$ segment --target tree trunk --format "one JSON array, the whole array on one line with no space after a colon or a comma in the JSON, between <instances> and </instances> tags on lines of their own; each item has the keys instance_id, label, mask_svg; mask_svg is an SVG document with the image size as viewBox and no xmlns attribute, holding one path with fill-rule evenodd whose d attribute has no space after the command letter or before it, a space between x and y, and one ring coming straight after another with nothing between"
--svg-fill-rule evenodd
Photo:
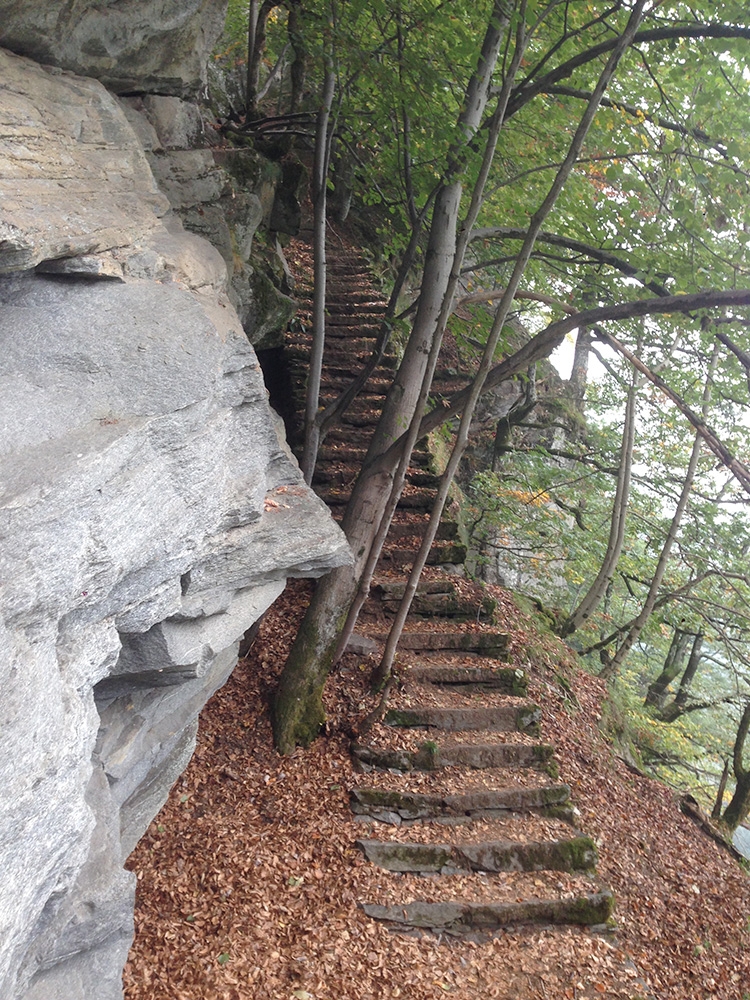
<instances>
[{"instance_id":1,"label":"tree trunk","mask_svg":"<svg viewBox=\"0 0 750 1000\"><path fill-rule=\"evenodd\" d=\"M257 0L250 0L248 39L246 90L246 112L249 116L256 111L258 95L260 68L265 47L267 23L271 11L280 4L281 0L265 0L260 6Z\"/></svg>"},{"instance_id":2,"label":"tree trunk","mask_svg":"<svg viewBox=\"0 0 750 1000\"><path fill-rule=\"evenodd\" d=\"M292 115L298 112L301 106L305 80L307 55L302 28L300 22L300 0L290 0L287 5L288 11L287 33L293 52L290 74L291 78L291 88L289 110Z\"/></svg>"},{"instance_id":3,"label":"tree trunk","mask_svg":"<svg viewBox=\"0 0 750 1000\"><path fill-rule=\"evenodd\" d=\"M491 468L494 473L500 472L503 458L507 452L512 450L510 443L513 429L526 419L534 410L538 401L536 387L536 364L532 364L527 372L523 397L514 404L506 415L498 420L493 445Z\"/></svg>"},{"instance_id":4,"label":"tree trunk","mask_svg":"<svg viewBox=\"0 0 750 1000\"><path fill-rule=\"evenodd\" d=\"M685 713L688 698L692 684L702 658L701 654L704 637L702 633L698 633L694 638L693 644L687 666L681 679L677 693L671 703L667 704L660 713L661 720L668 723L674 722L679 716Z\"/></svg>"},{"instance_id":5,"label":"tree trunk","mask_svg":"<svg viewBox=\"0 0 750 1000\"><path fill-rule=\"evenodd\" d=\"M624 545L626 520L630 486L635 424L635 407L636 387L635 382L629 389L626 404L618 474L610 524L610 530L605 557L596 577L577 607L560 627L559 632L561 636L571 635L586 621L599 605L605 594L614 575Z\"/></svg>"},{"instance_id":6,"label":"tree trunk","mask_svg":"<svg viewBox=\"0 0 750 1000\"><path fill-rule=\"evenodd\" d=\"M644 706L653 706L659 709L663 708L666 701L668 687L680 673L685 659L690 638L690 633L679 629L675 629L667 656L661 673L649 686L644 702Z\"/></svg>"},{"instance_id":7,"label":"tree trunk","mask_svg":"<svg viewBox=\"0 0 750 1000\"><path fill-rule=\"evenodd\" d=\"M722 817L723 824L733 832L746 817L750 809L750 769L746 769L743 764L743 756L744 746L750 727L750 702L745 707L740 722L733 749L733 768L736 784L733 796Z\"/></svg>"},{"instance_id":8,"label":"tree trunk","mask_svg":"<svg viewBox=\"0 0 750 1000\"><path fill-rule=\"evenodd\" d=\"M419 305L404 357L390 389L363 468L355 484L342 525L354 552L354 566L334 570L317 583L315 594L283 670L273 708L273 722L276 745L281 752L290 753L296 744L309 745L323 720L322 691L357 584L390 494L394 476L393 468L380 468L373 463L410 423L416 407L431 345L435 335L453 265L466 148L481 124L491 89L492 77L509 19L503 2L495 0L477 68L467 88L465 103L457 124L460 138L449 157L449 179L440 189L436 199L425 260Z\"/></svg>"},{"instance_id":9,"label":"tree trunk","mask_svg":"<svg viewBox=\"0 0 750 1000\"><path fill-rule=\"evenodd\" d=\"M610 679L616 675L630 650L641 634L656 605L659 590L671 555L672 547L676 538L689 498L698 463L703 439L697 431L681 492L666 538L663 545L644 605L625 636L615 654L599 675L606 679ZM702 417L706 418L710 400L713 375L718 357L718 342L715 341L703 394Z\"/></svg>"},{"instance_id":10,"label":"tree trunk","mask_svg":"<svg viewBox=\"0 0 750 1000\"><path fill-rule=\"evenodd\" d=\"M723 805L724 796L728 779L730 763L729 758L725 759L721 779L717 791L715 802L711 815L711 819L718 820L721 816L721 812Z\"/></svg>"},{"instance_id":11,"label":"tree trunk","mask_svg":"<svg viewBox=\"0 0 750 1000\"><path fill-rule=\"evenodd\" d=\"M315 151L312 187L312 195L314 216L313 229L314 284L312 318L312 347L309 365L306 391L305 434L301 467L307 484L311 483L317 458L320 434L317 418L319 402L323 356L325 341L325 318L327 269L326 258L326 223L327 181L331 144L329 124L335 88L335 76L332 58L327 57L320 107L317 115Z\"/></svg>"},{"instance_id":12,"label":"tree trunk","mask_svg":"<svg viewBox=\"0 0 750 1000\"><path fill-rule=\"evenodd\" d=\"M582 413L588 378L588 373L590 352L593 335L589 328L583 327L578 329L574 353L574 358L569 383L572 400Z\"/></svg>"}]
</instances>

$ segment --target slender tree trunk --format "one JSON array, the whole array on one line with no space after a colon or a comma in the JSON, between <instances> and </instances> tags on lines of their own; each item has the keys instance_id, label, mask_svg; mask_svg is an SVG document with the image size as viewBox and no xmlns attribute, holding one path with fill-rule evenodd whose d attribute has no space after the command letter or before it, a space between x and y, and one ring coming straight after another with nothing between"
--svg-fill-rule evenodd
<instances>
[{"instance_id":1,"label":"slender tree trunk","mask_svg":"<svg viewBox=\"0 0 750 1000\"><path fill-rule=\"evenodd\" d=\"M711 819L718 820L721 816L723 805L724 796L728 779L730 763L728 757L724 762L722 774L717 791L715 802L711 815Z\"/></svg>"},{"instance_id":2,"label":"slender tree trunk","mask_svg":"<svg viewBox=\"0 0 750 1000\"><path fill-rule=\"evenodd\" d=\"M658 677L650 684L645 698L644 705L662 709L666 701L668 687L681 672L686 655L690 638L690 633L679 629L675 629L667 656L662 670Z\"/></svg>"},{"instance_id":3,"label":"slender tree trunk","mask_svg":"<svg viewBox=\"0 0 750 1000\"><path fill-rule=\"evenodd\" d=\"M559 633L562 637L571 635L583 624L598 607L614 575L624 545L627 510L629 497L635 425L636 378L629 389L626 404L618 474L610 524L610 530L605 557L597 575L585 595L566 621L560 626Z\"/></svg>"},{"instance_id":4,"label":"slender tree trunk","mask_svg":"<svg viewBox=\"0 0 750 1000\"><path fill-rule=\"evenodd\" d=\"M537 405L536 376L536 364L532 364L527 373L524 389L524 397L513 405L508 413L498 421L493 443L491 468L494 473L499 473L503 458L511 448L510 442L513 428L517 426L529 416Z\"/></svg>"},{"instance_id":5,"label":"slender tree trunk","mask_svg":"<svg viewBox=\"0 0 750 1000\"><path fill-rule=\"evenodd\" d=\"M593 337L592 332L589 328L583 327L578 330L575 347L573 364L569 381L569 386L572 398L579 410L583 411L583 403L585 396L588 379L588 373L590 350Z\"/></svg>"},{"instance_id":6,"label":"slender tree trunk","mask_svg":"<svg viewBox=\"0 0 750 1000\"><path fill-rule=\"evenodd\" d=\"M747 816L750 809L750 770L743 765L743 757L744 747L750 727L750 702L745 707L740 722L733 749L733 770L736 783L734 794L722 817L722 822L729 830L734 831L737 827Z\"/></svg>"},{"instance_id":7,"label":"slender tree trunk","mask_svg":"<svg viewBox=\"0 0 750 1000\"><path fill-rule=\"evenodd\" d=\"M410 423L415 410L453 264L466 149L481 124L490 93L492 77L509 19L503 2L495 0L476 71L469 84L463 109L458 122L459 140L450 156L448 181L440 188L435 203L425 262L419 306L405 354L388 395L362 471L356 483L342 525L352 546L355 565L332 571L318 582L313 599L284 666L273 708L274 736L278 749L289 754L296 744L308 745L316 737L323 720L322 691L359 579L388 499L394 477L393 468L376 466L375 461Z\"/></svg>"},{"instance_id":8,"label":"slender tree trunk","mask_svg":"<svg viewBox=\"0 0 750 1000\"><path fill-rule=\"evenodd\" d=\"M312 347L309 365L306 391L305 436L301 466L306 482L311 484L316 462L320 436L317 418L319 402L323 356L325 344L325 321L327 268L326 259L326 225L327 179L331 145L330 117L335 89L335 75L332 56L326 57L326 66L320 106L317 117L312 193L314 215L313 234L314 281L312 319Z\"/></svg>"},{"instance_id":9,"label":"slender tree trunk","mask_svg":"<svg viewBox=\"0 0 750 1000\"><path fill-rule=\"evenodd\" d=\"M290 75L291 79L291 88L289 110L292 115L298 112L301 106L305 80L307 54L304 41L304 37L300 23L300 0L291 0L288 4L288 14L287 33L293 52Z\"/></svg>"},{"instance_id":10,"label":"slender tree trunk","mask_svg":"<svg viewBox=\"0 0 750 1000\"><path fill-rule=\"evenodd\" d=\"M645 0L637 0L625 30L619 39L600 77L570 145L568 153L540 207L531 218L528 230L494 319L483 355L462 414L454 446L445 471L442 475L426 532L413 566L401 603L389 635L377 674L379 683L384 683L390 674L396 649L432 544L434 540L451 485L467 443L473 414L491 368L501 333L543 223L552 210L562 189L574 167L605 90L616 70L623 53L630 44L643 15Z\"/></svg>"},{"instance_id":11,"label":"slender tree trunk","mask_svg":"<svg viewBox=\"0 0 750 1000\"><path fill-rule=\"evenodd\" d=\"M654 609L658 598L658 594L670 558L673 545L680 527L683 515L688 503L700 455L703 440L700 434L696 433L692 451L679 499L642 609L632 624L613 657L600 673L601 678L610 679L618 673L631 648L640 636ZM718 357L718 342L715 342L703 395L702 414L703 420L707 416L711 394L713 374Z\"/></svg>"},{"instance_id":12,"label":"slender tree trunk","mask_svg":"<svg viewBox=\"0 0 750 1000\"><path fill-rule=\"evenodd\" d=\"M679 687L674 699L661 710L660 717L664 722L670 723L675 721L680 715L684 714L691 687L702 658L702 647L704 639L703 634L699 632L694 638L689 660L681 679Z\"/></svg>"},{"instance_id":13,"label":"slender tree trunk","mask_svg":"<svg viewBox=\"0 0 750 1000\"><path fill-rule=\"evenodd\" d=\"M265 0L261 4L256 0L250 0L248 36L247 70L246 85L246 113L251 114L256 111L258 95L260 68L265 48L267 22L271 11L280 4L281 0Z\"/></svg>"}]
</instances>

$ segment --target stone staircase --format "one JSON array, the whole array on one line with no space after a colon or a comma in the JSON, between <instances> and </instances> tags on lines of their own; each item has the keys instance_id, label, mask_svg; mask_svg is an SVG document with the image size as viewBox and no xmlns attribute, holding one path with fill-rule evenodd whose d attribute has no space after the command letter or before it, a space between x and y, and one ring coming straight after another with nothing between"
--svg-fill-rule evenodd
<instances>
[{"instance_id":1,"label":"stone staircase","mask_svg":"<svg viewBox=\"0 0 750 1000\"><path fill-rule=\"evenodd\" d=\"M421 582L399 647L398 684L381 721L350 748L354 764L364 781L351 790L351 810L365 829L357 845L369 862L383 870L382 897L359 902L367 916L403 931L479 936L519 923L608 925L614 897L596 878L597 849L593 841L578 829L568 786L558 782L553 748L539 739L542 711L528 696L529 681L524 671L507 664L508 636L492 627L496 603L457 577L466 556L456 522L448 518L442 523L430 557L431 568ZM358 373L374 345L386 301L370 285L366 261L342 236L329 240L329 296L321 401L325 405ZM404 570L413 560L438 483L424 445L412 458L408 480L362 621L370 643L383 641L389 617L395 613L404 591ZM313 485L337 518L341 516L379 414L397 359L387 353L362 393L322 445ZM302 304L299 319L287 340L297 413L304 411L304 385L310 346L311 255L301 240L289 255L299 267L296 293ZM446 368L436 392L454 388Z\"/></svg>"},{"instance_id":2,"label":"stone staircase","mask_svg":"<svg viewBox=\"0 0 750 1000\"><path fill-rule=\"evenodd\" d=\"M324 350L320 405L325 406L335 398L362 369L371 354L388 301L373 287L367 261L345 237L335 234L329 239L326 318L326 341ZM377 421L398 360L390 347L362 390L338 423L328 432L321 447L312 487L330 508L335 518L340 521ZM436 493L438 478L432 469L427 446L423 441L413 452L405 486L389 535L389 544L384 554L384 566L399 570L410 564L419 546ZM286 339L286 354L293 389L295 413L303 415L306 377L311 345L312 255L306 240L311 235L305 231L292 244L287 257L295 263L296 279L295 295L300 307ZM459 536L458 524L447 515L443 520L428 560L429 565L463 565L467 551ZM436 377L435 392L449 394L461 383L445 369ZM303 429L299 421L291 436L293 447L301 451Z\"/></svg>"},{"instance_id":3,"label":"stone staircase","mask_svg":"<svg viewBox=\"0 0 750 1000\"><path fill-rule=\"evenodd\" d=\"M552 747L539 741L540 707L528 699L526 673L501 663L506 636L494 631L442 631L449 619L434 619L436 632L405 632L401 668L402 683L381 722L351 748L356 769L369 780L351 790L350 805L357 820L369 826L368 835L356 843L368 860L392 875L395 883L383 887L384 901L361 901L365 913L396 928L475 936L520 923L536 922L606 926L612 914L613 896L596 881L596 843L576 829L576 815L567 785L558 782ZM398 880L406 873L431 880L428 898L420 898L412 884L412 899ZM381 836L383 827L393 828L395 835Z\"/></svg>"}]
</instances>

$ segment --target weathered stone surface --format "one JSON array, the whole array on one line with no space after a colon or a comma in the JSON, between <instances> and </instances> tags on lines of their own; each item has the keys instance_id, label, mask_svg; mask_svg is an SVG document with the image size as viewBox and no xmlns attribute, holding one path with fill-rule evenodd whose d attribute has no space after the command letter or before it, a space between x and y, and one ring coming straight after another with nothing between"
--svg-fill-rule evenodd
<instances>
[{"instance_id":1,"label":"weathered stone surface","mask_svg":"<svg viewBox=\"0 0 750 1000\"><path fill-rule=\"evenodd\" d=\"M391 751L361 744L352 744L351 753L363 771L374 768L400 771L423 770L435 770L446 767L459 766L475 769L502 767L528 767L545 768L549 766L554 752L553 747L545 744L493 743L483 744L425 745L415 751Z\"/></svg>"},{"instance_id":2,"label":"weathered stone surface","mask_svg":"<svg viewBox=\"0 0 750 1000\"><path fill-rule=\"evenodd\" d=\"M148 152L148 160L159 188L167 197L171 206L189 231L208 240L220 253L227 268L229 297L251 342L258 347L276 346L296 304L268 276L270 256L253 255L253 239L261 222L268 219L280 175L271 168L261 168L251 150L215 151L203 147L203 124L197 106L174 97L148 95L122 99L123 111Z\"/></svg>"},{"instance_id":3,"label":"weathered stone surface","mask_svg":"<svg viewBox=\"0 0 750 1000\"><path fill-rule=\"evenodd\" d=\"M569 802L570 790L566 784L553 786L531 787L514 786L446 796L372 788L355 788L350 791L350 807L356 815L366 816L384 822L396 822L454 816L479 817L513 811L544 810L551 806L557 806Z\"/></svg>"},{"instance_id":4,"label":"weathered stone surface","mask_svg":"<svg viewBox=\"0 0 750 1000\"><path fill-rule=\"evenodd\" d=\"M373 919L385 921L401 927L408 927L459 935L493 931L500 928L529 922L540 923L595 925L604 924L610 919L614 908L614 897L609 890L568 899L535 900L513 903L473 903L451 902L438 903L416 902L391 906L372 904L362 904L363 911Z\"/></svg>"},{"instance_id":5,"label":"weathered stone surface","mask_svg":"<svg viewBox=\"0 0 750 1000\"><path fill-rule=\"evenodd\" d=\"M399 641L400 648L430 651L443 650L477 652L489 657L501 658L507 653L508 643L508 636L504 633L471 633L427 631L425 632L409 631L403 633Z\"/></svg>"},{"instance_id":6,"label":"weathered stone surface","mask_svg":"<svg viewBox=\"0 0 750 1000\"><path fill-rule=\"evenodd\" d=\"M472 731L476 730L499 731L519 731L531 734L538 733L541 711L537 706L530 704L518 705L508 704L494 707L466 708L440 708L431 706L408 709L392 709L387 711L384 718L384 724L399 727L414 727L435 728L447 731Z\"/></svg>"},{"instance_id":7,"label":"weathered stone surface","mask_svg":"<svg viewBox=\"0 0 750 1000\"><path fill-rule=\"evenodd\" d=\"M447 664L414 664L408 672L409 680L458 688L462 690L487 689L500 691L511 696L522 696L526 694L528 682L524 671L516 668L505 668L495 669L484 667L455 666Z\"/></svg>"},{"instance_id":8,"label":"weathered stone surface","mask_svg":"<svg viewBox=\"0 0 750 1000\"><path fill-rule=\"evenodd\" d=\"M486 594L479 600L472 598L464 598L457 593L455 585L447 581L427 581L419 584L409 612L413 616L429 618L438 617L477 621L492 621L496 608L496 601ZM381 598L383 610L394 613L397 611L405 591L405 582L381 581L373 587L373 592ZM414 482L415 476L410 474L410 481Z\"/></svg>"},{"instance_id":9,"label":"weathered stone surface","mask_svg":"<svg viewBox=\"0 0 750 1000\"><path fill-rule=\"evenodd\" d=\"M132 929L132 879L121 866L192 753L199 710L235 666L238 639L281 591L289 574L317 575L350 558L344 537L302 479L271 412L257 359L226 296L227 270L218 251L184 229L157 188L146 158L119 102L94 81L49 72L26 60L0 52L3 81L0 252L0 526L0 872L0 997L7 1000L115 1000ZM115 25L127 2L105 6Z\"/></svg>"},{"instance_id":10,"label":"weathered stone surface","mask_svg":"<svg viewBox=\"0 0 750 1000\"><path fill-rule=\"evenodd\" d=\"M29 61L0 50L0 77L3 81L3 99L0 103L0 125L4 137L0 153L0 186L4 198L0 227L0 273L30 268L48 258L69 257L135 244L159 230L159 217L167 211L170 203L158 189L134 133L113 96L95 81L47 71ZM7 12L0 0L0 25Z\"/></svg>"},{"instance_id":11,"label":"weathered stone surface","mask_svg":"<svg viewBox=\"0 0 750 1000\"><path fill-rule=\"evenodd\" d=\"M106 0L102 3L64 3L59 0L0 0L0 44L13 51L47 64L99 79L117 93L150 92L161 94L195 95L206 85L206 63L223 27L227 0Z\"/></svg>"},{"instance_id":12,"label":"weathered stone surface","mask_svg":"<svg viewBox=\"0 0 750 1000\"><path fill-rule=\"evenodd\" d=\"M389 842L362 839L355 842L370 862L389 871L421 873L436 872L449 874L461 871L510 872L551 870L571 872L593 870L598 856L594 842L588 837L579 836L565 840L520 842L496 841L456 845Z\"/></svg>"}]
</instances>

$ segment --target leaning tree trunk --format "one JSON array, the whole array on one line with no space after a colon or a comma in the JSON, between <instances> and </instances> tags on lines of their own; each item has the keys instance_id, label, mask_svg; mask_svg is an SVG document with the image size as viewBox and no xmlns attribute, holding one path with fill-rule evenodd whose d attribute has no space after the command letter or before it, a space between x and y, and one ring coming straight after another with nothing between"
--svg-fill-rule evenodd
<instances>
[{"instance_id":1,"label":"leaning tree trunk","mask_svg":"<svg viewBox=\"0 0 750 1000\"><path fill-rule=\"evenodd\" d=\"M467 146L481 125L491 89L492 77L509 20L502 0L494 1L478 64L467 89L464 106L458 121L459 141L450 153L448 181L442 185L436 198L425 261L419 306L403 359L387 397L362 470L356 482L342 525L353 549L354 565L335 570L320 580L281 675L273 709L274 738L280 752L290 753L297 744L309 745L316 736L324 719L322 691L357 584L391 491L394 470L374 464L410 422L417 403L431 344L435 335L453 264Z\"/></svg>"},{"instance_id":2,"label":"leaning tree trunk","mask_svg":"<svg viewBox=\"0 0 750 1000\"><path fill-rule=\"evenodd\" d=\"M722 823L732 831L746 818L750 809L750 768L746 768L743 763L743 757L744 747L750 727L750 702L745 707L740 722L733 749L733 768L736 784L733 796L722 817Z\"/></svg>"},{"instance_id":3,"label":"leaning tree trunk","mask_svg":"<svg viewBox=\"0 0 750 1000\"><path fill-rule=\"evenodd\" d=\"M694 638L689 660L681 679L677 693L671 702L663 707L659 714L662 721L669 723L673 722L687 711L687 702L693 682L702 658L702 650L704 635L699 632Z\"/></svg>"},{"instance_id":4,"label":"leaning tree trunk","mask_svg":"<svg viewBox=\"0 0 750 1000\"><path fill-rule=\"evenodd\" d=\"M327 271L326 250L327 184L331 145L330 119L335 87L335 76L332 57L327 56L320 106L317 117L314 164L312 184L313 217L313 255L314 281L312 319L312 347L307 376L304 445L301 466L306 482L311 483L317 459L320 434L317 418L320 394L322 366L325 343L325 316Z\"/></svg>"},{"instance_id":5,"label":"leaning tree trunk","mask_svg":"<svg viewBox=\"0 0 750 1000\"><path fill-rule=\"evenodd\" d=\"M658 594L690 495L699 460L703 439L697 431L681 492L643 607L623 639L615 654L598 675L609 680L616 676L634 643L638 640L654 609L658 598ZM713 375L718 357L718 341L715 341L703 394L702 417L704 421L708 413Z\"/></svg>"},{"instance_id":6,"label":"leaning tree trunk","mask_svg":"<svg viewBox=\"0 0 750 1000\"><path fill-rule=\"evenodd\" d=\"M523 21L517 26L515 51L505 77L489 127L480 170L472 192L471 203L466 217L462 223L456 245L451 272L443 296L442 304L431 343L419 395L399 454L394 456L395 467L390 494L371 544L367 559L359 578L357 591L351 604L345 626L339 638L335 656L336 660L341 656L352 633L361 609L368 596L377 564L404 485L413 448L420 435L422 415L426 407L445 329L454 307L455 296L461 276L466 251L483 202L485 189L489 176L512 88L525 51L526 37ZM376 687L380 686L377 674L374 679Z\"/></svg>"},{"instance_id":7,"label":"leaning tree trunk","mask_svg":"<svg viewBox=\"0 0 750 1000\"><path fill-rule=\"evenodd\" d=\"M720 819L722 810L725 792L729 774L730 761L726 757L724 764L721 777L717 791L714 806L710 817L715 820Z\"/></svg>"},{"instance_id":8,"label":"leaning tree trunk","mask_svg":"<svg viewBox=\"0 0 750 1000\"><path fill-rule=\"evenodd\" d=\"M680 673L683 668L683 664L686 657L691 633L679 629L675 629L669 649L661 673L649 686L644 702L644 706L653 706L659 709L663 709L667 696L667 689Z\"/></svg>"},{"instance_id":9,"label":"leaning tree trunk","mask_svg":"<svg viewBox=\"0 0 750 1000\"><path fill-rule=\"evenodd\" d=\"M572 634L587 620L600 604L613 578L624 545L627 509L629 497L635 426L635 407L636 387L635 382L628 390L620 455L620 460L610 525L610 530L605 557L595 579L576 608L560 627L559 634L564 637Z\"/></svg>"},{"instance_id":10,"label":"leaning tree trunk","mask_svg":"<svg viewBox=\"0 0 750 1000\"><path fill-rule=\"evenodd\" d=\"M267 23L271 11L280 4L282 0L265 0L259 7L258 0L250 0L249 15L246 87L246 113L250 115L254 114L257 108L260 70L265 49Z\"/></svg>"}]
</instances>

